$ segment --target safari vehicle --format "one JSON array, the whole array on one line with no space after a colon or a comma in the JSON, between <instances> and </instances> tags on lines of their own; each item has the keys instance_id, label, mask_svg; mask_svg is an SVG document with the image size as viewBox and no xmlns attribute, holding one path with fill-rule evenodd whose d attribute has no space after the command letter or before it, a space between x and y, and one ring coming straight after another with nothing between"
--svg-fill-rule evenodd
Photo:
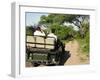
<instances>
[{"instance_id":1,"label":"safari vehicle","mask_svg":"<svg viewBox=\"0 0 100 80\"><path fill-rule=\"evenodd\" d=\"M27 35L26 38L26 54L27 52L26 57L27 55L26 60L30 60L30 58L33 65L34 66L42 65L46 66L55 65L63 65L65 60L67 60L70 56L69 51L65 51L64 46L64 44L59 41L61 40L57 40L53 37L51 37L39 36Z\"/></svg>"}]
</instances>

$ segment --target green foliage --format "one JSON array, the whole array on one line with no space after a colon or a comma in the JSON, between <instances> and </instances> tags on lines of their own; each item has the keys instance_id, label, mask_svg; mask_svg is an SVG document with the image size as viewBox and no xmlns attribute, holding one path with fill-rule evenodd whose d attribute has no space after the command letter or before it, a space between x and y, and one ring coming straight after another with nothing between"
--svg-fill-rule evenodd
<instances>
[{"instance_id":1,"label":"green foliage","mask_svg":"<svg viewBox=\"0 0 100 80\"><path fill-rule=\"evenodd\" d=\"M81 51L87 53L85 54L89 55L89 49L90 45L89 47L90 43L90 38L89 29L89 25L87 24L83 24L86 32L85 31L85 35L84 38L80 38L78 35L78 38L77 38L80 44L80 49Z\"/></svg>"},{"instance_id":2,"label":"green foliage","mask_svg":"<svg viewBox=\"0 0 100 80\"><path fill-rule=\"evenodd\" d=\"M42 31L44 32L46 36L49 34L50 30L49 28Z\"/></svg>"},{"instance_id":3,"label":"green foliage","mask_svg":"<svg viewBox=\"0 0 100 80\"><path fill-rule=\"evenodd\" d=\"M46 24L50 25L54 23L61 24L64 22L65 15L63 14L50 14L47 16L43 16L45 15L41 16L40 21L39 23L42 24Z\"/></svg>"},{"instance_id":4,"label":"green foliage","mask_svg":"<svg viewBox=\"0 0 100 80\"><path fill-rule=\"evenodd\" d=\"M72 26L66 27L68 26L63 26L56 23L53 24L53 26L52 24L50 28L55 30L55 31L54 35L55 33L59 39L62 40L71 40L74 36L75 32Z\"/></svg>"},{"instance_id":5,"label":"green foliage","mask_svg":"<svg viewBox=\"0 0 100 80\"><path fill-rule=\"evenodd\" d=\"M88 21L89 20L89 16L87 15L80 15L66 14L50 14L47 16L43 16L45 15L41 16L41 19L39 23L44 24L48 24L46 25L51 26L52 24L55 25L53 24L61 25L65 22L73 23L75 25L79 28L79 31L80 37L84 37L85 31L84 30L84 26L82 24L86 19Z\"/></svg>"},{"instance_id":6,"label":"green foliage","mask_svg":"<svg viewBox=\"0 0 100 80\"><path fill-rule=\"evenodd\" d=\"M26 26L26 35L33 35L34 30L32 26Z\"/></svg>"},{"instance_id":7,"label":"green foliage","mask_svg":"<svg viewBox=\"0 0 100 80\"><path fill-rule=\"evenodd\" d=\"M90 43L89 40L90 39L89 36L89 32L87 32L85 38L84 39L84 43L85 45L83 47L83 51L89 53L89 46L90 48L89 43Z\"/></svg>"},{"instance_id":8,"label":"green foliage","mask_svg":"<svg viewBox=\"0 0 100 80\"><path fill-rule=\"evenodd\" d=\"M44 15L43 14L40 18L40 20L39 24L46 24L47 22L47 17Z\"/></svg>"}]
</instances>

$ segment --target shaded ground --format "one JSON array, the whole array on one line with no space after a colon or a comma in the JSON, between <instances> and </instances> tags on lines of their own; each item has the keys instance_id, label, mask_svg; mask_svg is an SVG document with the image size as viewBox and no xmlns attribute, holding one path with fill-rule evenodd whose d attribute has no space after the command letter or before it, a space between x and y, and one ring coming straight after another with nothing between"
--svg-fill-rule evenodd
<instances>
[{"instance_id":1,"label":"shaded ground","mask_svg":"<svg viewBox=\"0 0 100 80\"><path fill-rule=\"evenodd\" d=\"M65 44L65 48L68 52L69 50L71 54L71 57L66 61L64 65L71 65L84 64L89 64L89 58L85 55L79 51L79 44L77 40L73 40L75 41L71 41Z\"/></svg>"}]
</instances>

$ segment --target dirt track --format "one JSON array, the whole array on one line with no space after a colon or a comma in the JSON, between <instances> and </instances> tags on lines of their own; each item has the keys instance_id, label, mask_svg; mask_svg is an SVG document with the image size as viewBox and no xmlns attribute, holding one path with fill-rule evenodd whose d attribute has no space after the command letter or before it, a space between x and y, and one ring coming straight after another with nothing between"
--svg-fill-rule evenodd
<instances>
[{"instance_id":1,"label":"dirt track","mask_svg":"<svg viewBox=\"0 0 100 80\"><path fill-rule=\"evenodd\" d=\"M65 65L73 65L84 64L88 64L89 62L88 56L87 58L85 55L81 55L83 54L79 52L79 44L77 40L73 40L75 41L71 41L67 43L66 42L65 48L68 52L69 50L71 54L71 56L65 63Z\"/></svg>"}]
</instances>

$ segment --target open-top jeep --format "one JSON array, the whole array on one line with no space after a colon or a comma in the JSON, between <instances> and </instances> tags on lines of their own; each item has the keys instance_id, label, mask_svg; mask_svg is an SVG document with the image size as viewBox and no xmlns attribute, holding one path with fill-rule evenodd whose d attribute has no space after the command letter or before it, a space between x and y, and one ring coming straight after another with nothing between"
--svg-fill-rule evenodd
<instances>
[{"instance_id":1,"label":"open-top jeep","mask_svg":"<svg viewBox=\"0 0 100 80\"><path fill-rule=\"evenodd\" d=\"M33 66L44 65L44 66L57 65L64 65L65 61L70 57L69 51L65 51L65 49L64 45L59 39L57 40L53 37L38 36L33 36L33 35L31 36L27 35L26 38L26 54L27 52L26 57L27 55L26 60L30 60L31 57L31 61L33 65Z\"/></svg>"}]
</instances>

